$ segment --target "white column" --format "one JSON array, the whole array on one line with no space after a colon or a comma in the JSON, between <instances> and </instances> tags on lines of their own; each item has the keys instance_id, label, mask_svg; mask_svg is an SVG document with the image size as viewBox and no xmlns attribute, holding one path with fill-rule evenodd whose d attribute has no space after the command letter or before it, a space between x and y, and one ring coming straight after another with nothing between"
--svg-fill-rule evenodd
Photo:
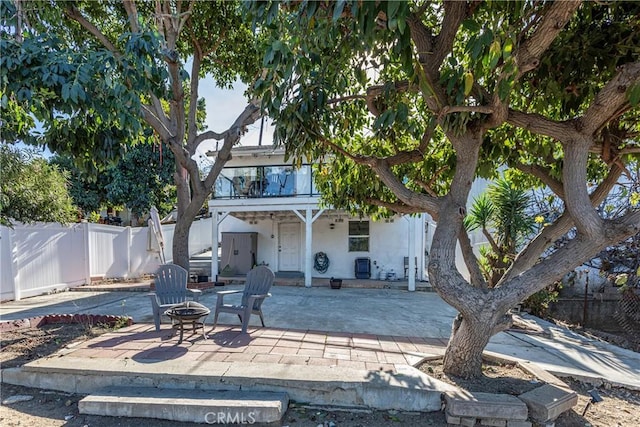
<instances>
[{"instance_id":1,"label":"white column","mask_svg":"<svg viewBox=\"0 0 640 427\"><path fill-rule=\"evenodd\" d=\"M409 258L408 267L408 291L416 291L415 274L416 269L415 250L415 222L416 218L412 216L409 217L408 238L408 254Z\"/></svg>"},{"instance_id":2,"label":"white column","mask_svg":"<svg viewBox=\"0 0 640 427\"><path fill-rule=\"evenodd\" d=\"M211 258L211 281L217 281L218 271L218 249L219 243L218 239L219 231L219 227L218 210L214 208L211 212L211 216L212 220L211 223L212 231L211 240L212 244L211 249L212 253Z\"/></svg>"},{"instance_id":3,"label":"white column","mask_svg":"<svg viewBox=\"0 0 640 427\"><path fill-rule=\"evenodd\" d=\"M306 232L305 233L305 287L312 287L312 272L313 266L312 243L312 228L313 222L312 211L311 207L306 209L305 228Z\"/></svg>"}]
</instances>

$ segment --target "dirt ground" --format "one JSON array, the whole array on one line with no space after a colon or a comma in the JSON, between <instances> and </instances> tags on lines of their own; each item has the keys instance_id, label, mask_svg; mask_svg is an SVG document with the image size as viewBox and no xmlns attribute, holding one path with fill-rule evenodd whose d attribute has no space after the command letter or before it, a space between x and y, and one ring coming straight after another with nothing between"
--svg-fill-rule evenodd
<instances>
[{"instance_id":1,"label":"dirt ground","mask_svg":"<svg viewBox=\"0 0 640 427\"><path fill-rule=\"evenodd\" d=\"M80 395L2 384L0 395L3 403L0 407L0 425L4 427L15 426L47 426L90 427L125 426L150 427L189 426L194 424L152 419L138 419L80 415L78 411L78 401L85 396ZM292 403L279 425L285 426L336 427L383 427L388 426L447 427L443 413L417 413L393 411L346 411L333 408L311 407ZM46 325L42 328L1 333L0 361L2 368L19 366L29 361L49 355L73 341L88 339L108 331L108 328L69 324L59 325ZM636 427L640 418L640 392L614 388L610 389L599 388L598 392L604 398L603 402L590 407L583 418L581 414L590 398L587 392L592 386L575 381L569 381L570 387L579 394L579 403L575 408L558 419L556 423L558 427L588 426L599 427ZM485 377L472 383L444 376L439 362L430 362L420 367L430 375L457 384L472 391L477 390L518 394L537 386L534 379L511 365L487 364L484 369ZM12 403L6 399L22 399Z\"/></svg>"}]
</instances>

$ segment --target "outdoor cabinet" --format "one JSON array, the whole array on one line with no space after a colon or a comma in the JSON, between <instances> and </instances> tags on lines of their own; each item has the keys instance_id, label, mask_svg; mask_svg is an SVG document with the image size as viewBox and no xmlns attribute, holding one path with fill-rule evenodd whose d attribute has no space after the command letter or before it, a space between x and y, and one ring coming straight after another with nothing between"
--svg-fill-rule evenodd
<instances>
[{"instance_id":1,"label":"outdoor cabinet","mask_svg":"<svg viewBox=\"0 0 640 427\"><path fill-rule=\"evenodd\" d=\"M258 233L252 232L223 232L221 246L221 269L220 271L222 275L246 275L257 263L257 243Z\"/></svg>"}]
</instances>

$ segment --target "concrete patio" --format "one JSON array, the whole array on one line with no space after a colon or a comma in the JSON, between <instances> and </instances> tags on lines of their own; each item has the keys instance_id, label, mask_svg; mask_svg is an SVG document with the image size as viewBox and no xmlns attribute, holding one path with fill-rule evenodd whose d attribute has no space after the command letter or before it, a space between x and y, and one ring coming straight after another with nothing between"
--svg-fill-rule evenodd
<instances>
[{"instance_id":1,"label":"concrete patio","mask_svg":"<svg viewBox=\"0 0 640 427\"><path fill-rule=\"evenodd\" d=\"M187 331L181 345L166 318L159 332L151 324L150 303L145 292L104 291L65 292L0 304L0 315L3 321L56 313L67 314L80 313L126 315L133 317L135 324L65 349L53 356L32 362L21 368L3 370L2 382L82 393L92 393L105 387L141 387L264 392L286 392L292 400L318 404L410 410L438 410L441 395L452 387L419 372L414 366L426 357L443 354L455 312L433 292L411 292L395 289L380 289L274 286L270 297L263 306L267 328L258 327L260 320L253 318L247 335L241 334L237 316L222 314L217 328L206 325L207 339ZM559 376L572 376L597 384L607 384L640 390L640 354L592 340L534 317L524 315L522 321L531 323L538 331L512 330L495 335L487 348L487 355L509 358L536 366ZM199 301L212 309L215 305L215 292L205 292ZM237 284L213 289L240 289ZM131 283L131 290L143 286Z\"/></svg>"}]
</instances>

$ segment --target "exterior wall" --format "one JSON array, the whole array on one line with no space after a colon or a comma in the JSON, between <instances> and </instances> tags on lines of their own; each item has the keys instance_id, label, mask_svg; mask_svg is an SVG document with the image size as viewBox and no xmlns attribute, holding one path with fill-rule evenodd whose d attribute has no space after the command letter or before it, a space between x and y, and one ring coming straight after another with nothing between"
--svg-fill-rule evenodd
<instances>
[{"instance_id":1,"label":"exterior wall","mask_svg":"<svg viewBox=\"0 0 640 427\"><path fill-rule=\"evenodd\" d=\"M390 272L392 269L400 280L404 276L404 256L408 256L408 220L397 216L393 222L370 221L370 252L348 252L348 218L344 218L344 222L336 222L334 218L323 214L313 224L312 230L313 236L312 255L321 252L327 253L330 263L328 271L322 274L314 270L313 277L355 278L354 264L356 258L367 257L371 259L371 278L378 279L381 271ZM258 232L258 241L257 262L267 264L273 271L279 271L278 260L279 224L283 222L298 222L300 231L298 242L299 248L299 271L304 271L305 247L305 224L299 220L260 220L253 224L228 216L220 225L219 232ZM418 259L418 278L423 279L423 263L420 256L423 229L418 226L414 237L416 244L416 255ZM220 253L220 268L225 266L225 253ZM329 227L332 222L335 228Z\"/></svg>"},{"instance_id":2,"label":"exterior wall","mask_svg":"<svg viewBox=\"0 0 640 427\"><path fill-rule=\"evenodd\" d=\"M330 262L328 272L321 274L314 269L312 273L314 277L355 278L355 258L368 257L371 261L371 279L385 279L388 273L394 273L398 279L404 279L404 259L409 253L409 217L396 216L392 222L378 221L370 221L370 252L348 252L348 217L343 215L344 222L335 222L337 212L328 209L312 225L312 257L318 252L326 253ZM299 270L303 273L305 264L305 224L296 217L292 220L291 211L283 210L301 202L294 197L266 198L233 198L225 200L214 199L209 203L210 209L230 213L219 226L218 232L258 232L258 263L268 264L273 271L280 271L278 263L278 232L279 224L284 221L299 222ZM286 165L283 151L274 151L272 147L244 147L234 150L232 159L227 163L226 167L252 167ZM416 218L412 237L415 243L414 253L417 260L418 280L428 280L427 268L431 243L436 224L425 214ZM468 203L470 207L474 198L483 192L487 185L487 181L477 180L472 187ZM486 240L479 231L471 234L471 241L477 253ZM456 264L463 277L470 277L459 248L456 257ZM249 221L246 212L255 212L257 217L271 211L275 211L273 219ZM223 268L225 263L223 258L218 268ZM233 217L235 211L243 220ZM333 229L328 225L334 223ZM276 209L273 203L279 204Z\"/></svg>"}]
</instances>

